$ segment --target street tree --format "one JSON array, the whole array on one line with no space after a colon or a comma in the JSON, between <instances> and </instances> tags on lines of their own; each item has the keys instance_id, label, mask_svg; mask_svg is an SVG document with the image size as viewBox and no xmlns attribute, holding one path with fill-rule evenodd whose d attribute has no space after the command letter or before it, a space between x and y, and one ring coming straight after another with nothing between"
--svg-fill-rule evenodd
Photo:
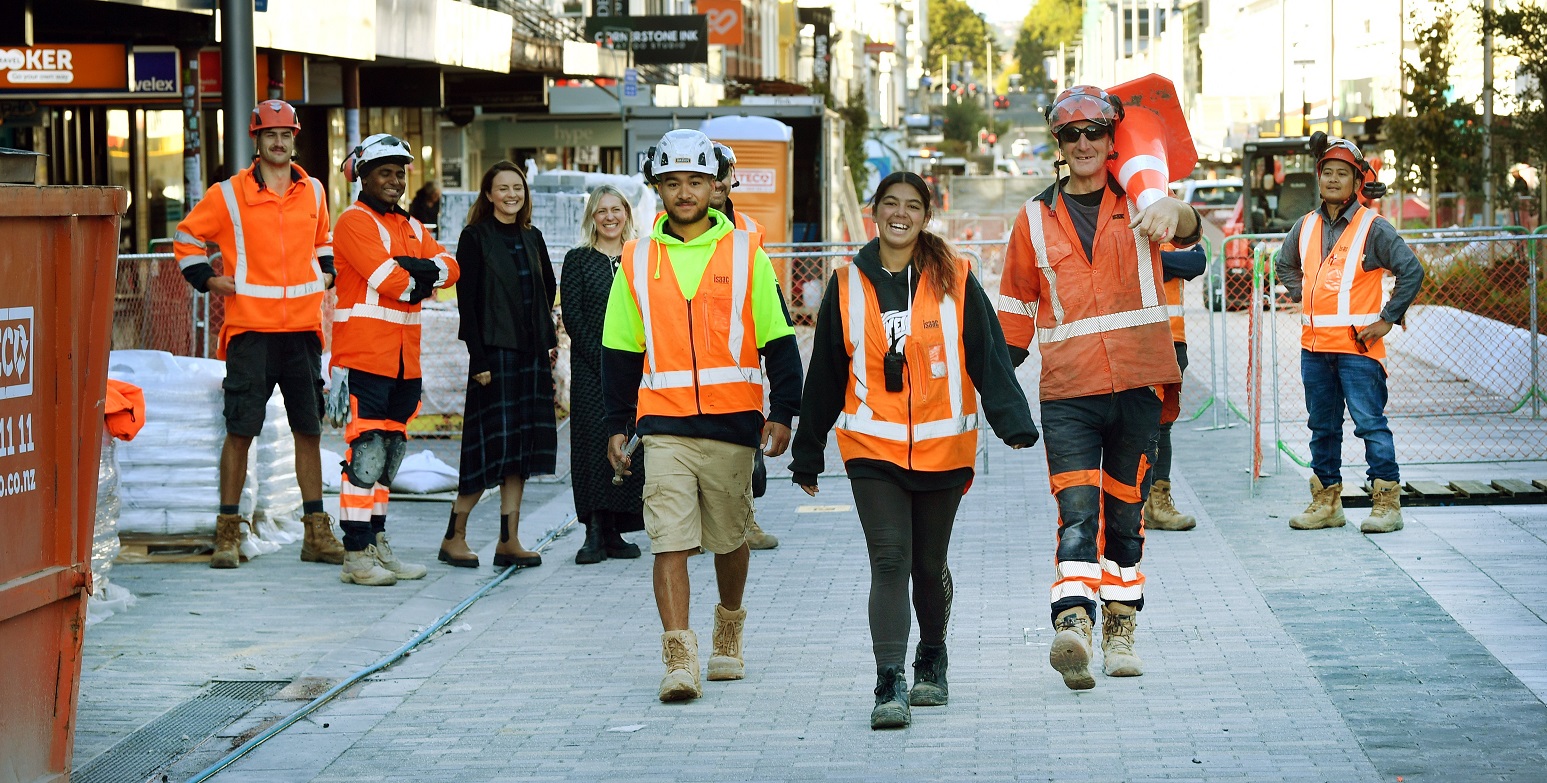
<instances>
[{"instance_id":1,"label":"street tree","mask_svg":"<svg viewBox=\"0 0 1547 783\"><path fill-rule=\"evenodd\" d=\"M1013 52L1023 78L1022 84L1029 90L1051 90L1054 74L1047 73L1045 53L1057 49L1060 44L1072 44L1081 33L1082 0L1036 0L1023 20Z\"/></svg>"},{"instance_id":2,"label":"street tree","mask_svg":"<svg viewBox=\"0 0 1547 783\"><path fill-rule=\"evenodd\" d=\"M929 22L928 69L938 67L943 56L948 63L955 64L970 60L983 67L992 33L985 20L980 16L963 0L928 0ZM940 78L947 78L949 74L942 74Z\"/></svg>"},{"instance_id":3,"label":"street tree","mask_svg":"<svg viewBox=\"0 0 1547 783\"><path fill-rule=\"evenodd\" d=\"M1418 57L1405 60L1402 66L1407 87L1402 93L1407 106L1406 114L1392 117L1387 123L1388 139L1396 158L1396 176L1408 190L1467 191L1474 180L1480 154L1480 125L1475 107L1451 95L1451 70L1456 59L1451 41L1455 17L1448 7L1440 7L1432 19L1414 32Z\"/></svg>"},{"instance_id":4,"label":"street tree","mask_svg":"<svg viewBox=\"0 0 1547 783\"><path fill-rule=\"evenodd\" d=\"M1497 129L1496 137L1505 142L1517 160L1532 162L1540 172L1547 167L1547 94L1543 91L1547 82L1547 8L1537 4L1520 3L1497 11L1483 11L1485 29L1491 30L1496 37L1499 53L1518 58L1517 75L1524 84L1516 97L1517 106L1510 123ZM1502 164L1510 161L1508 157L1495 154Z\"/></svg>"}]
</instances>

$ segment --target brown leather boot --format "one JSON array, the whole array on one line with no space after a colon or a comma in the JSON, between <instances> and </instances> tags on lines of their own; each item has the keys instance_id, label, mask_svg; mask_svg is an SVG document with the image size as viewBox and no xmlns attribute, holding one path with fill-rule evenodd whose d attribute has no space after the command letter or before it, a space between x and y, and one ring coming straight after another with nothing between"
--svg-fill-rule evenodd
<instances>
[{"instance_id":1,"label":"brown leather boot","mask_svg":"<svg viewBox=\"0 0 1547 783\"><path fill-rule=\"evenodd\" d=\"M242 535L241 526L249 522L239 514L217 514L214 542L215 550L210 560L210 567L218 569L233 569L238 567L241 560L240 546Z\"/></svg>"},{"instance_id":2,"label":"brown leather boot","mask_svg":"<svg viewBox=\"0 0 1547 783\"><path fill-rule=\"evenodd\" d=\"M1196 525L1194 516L1182 514L1175 506L1171 493L1171 484L1169 480L1157 480L1153 483L1146 502L1142 510L1145 530L1184 531L1193 529Z\"/></svg>"},{"instance_id":3,"label":"brown leather boot","mask_svg":"<svg viewBox=\"0 0 1547 783\"><path fill-rule=\"evenodd\" d=\"M1305 511L1292 517L1288 523L1292 529L1307 530L1340 527L1346 525L1346 518L1343 510L1341 498L1342 486L1341 482L1330 486L1323 486L1318 477L1313 476L1309 479L1312 499Z\"/></svg>"},{"instance_id":4,"label":"brown leather boot","mask_svg":"<svg viewBox=\"0 0 1547 783\"><path fill-rule=\"evenodd\" d=\"M533 567L542 565L542 559L540 554L522 547L518 539L519 512L502 514L500 541L496 548L492 564L497 568L506 568L511 566L524 567Z\"/></svg>"},{"instance_id":5,"label":"brown leather boot","mask_svg":"<svg viewBox=\"0 0 1547 783\"><path fill-rule=\"evenodd\" d=\"M475 568L479 567L479 559L466 543L466 528L468 513L459 514L452 509L445 535L438 554L438 560L454 567Z\"/></svg>"},{"instance_id":6,"label":"brown leather boot","mask_svg":"<svg viewBox=\"0 0 1547 783\"><path fill-rule=\"evenodd\" d=\"M777 537L762 530L754 517L751 522L747 542L750 549L759 550L767 550L777 548L779 541Z\"/></svg>"},{"instance_id":7,"label":"brown leather boot","mask_svg":"<svg viewBox=\"0 0 1547 783\"><path fill-rule=\"evenodd\" d=\"M1089 670L1092 653L1093 620L1084 607L1074 607L1060 613L1053 624L1057 630L1050 646L1049 657L1051 666L1062 675L1065 685L1072 690L1082 690L1094 688L1096 683Z\"/></svg>"},{"instance_id":8,"label":"brown leather boot","mask_svg":"<svg viewBox=\"0 0 1547 783\"><path fill-rule=\"evenodd\" d=\"M300 557L303 562L319 562L337 565L343 564L345 552L343 545L335 535L332 528L332 518L325 512L316 512L302 517L305 530Z\"/></svg>"}]
</instances>

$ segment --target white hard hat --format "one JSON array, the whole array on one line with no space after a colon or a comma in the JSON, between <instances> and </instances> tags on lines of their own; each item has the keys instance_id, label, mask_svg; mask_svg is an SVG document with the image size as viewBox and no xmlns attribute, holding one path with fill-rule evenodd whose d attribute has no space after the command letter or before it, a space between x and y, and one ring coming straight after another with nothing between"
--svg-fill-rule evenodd
<instances>
[{"instance_id":1,"label":"white hard hat","mask_svg":"<svg viewBox=\"0 0 1547 783\"><path fill-rule=\"evenodd\" d=\"M672 172L691 172L702 173L718 179L725 173L729 164L717 154L712 141L702 132L689 129L678 129L667 132L657 145L648 151L642 170L648 183L655 184L661 175Z\"/></svg>"},{"instance_id":2,"label":"white hard hat","mask_svg":"<svg viewBox=\"0 0 1547 783\"><path fill-rule=\"evenodd\" d=\"M356 181L361 174L380 163L398 163L406 166L415 160L409 143L390 134L381 133L372 135L364 140L350 152L341 165L341 169L348 181Z\"/></svg>"},{"instance_id":3,"label":"white hard hat","mask_svg":"<svg viewBox=\"0 0 1547 783\"><path fill-rule=\"evenodd\" d=\"M713 143L716 150L732 166L736 165L736 157L733 149L723 143L717 141Z\"/></svg>"}]
</instances>

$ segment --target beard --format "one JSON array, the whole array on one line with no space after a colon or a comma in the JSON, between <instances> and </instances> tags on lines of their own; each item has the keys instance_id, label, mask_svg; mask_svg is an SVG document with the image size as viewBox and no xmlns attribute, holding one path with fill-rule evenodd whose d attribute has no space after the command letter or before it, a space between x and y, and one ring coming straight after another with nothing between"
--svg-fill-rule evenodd
<instances>
[{"instance_id":1,"label":"beard","mask_svg":"<svg viewBox=\"0 0 1547 783\"><path fill-rule=\"evenodd\" d=\"M668 210L669 215L673 221L684 225L696 223L706 218L708 214L709 206L706 201L694 207L680 207L676 205L671 206ZM679 210L692 209L693 211L691 215L684 217Z\"/></svg>"}]
</instances>

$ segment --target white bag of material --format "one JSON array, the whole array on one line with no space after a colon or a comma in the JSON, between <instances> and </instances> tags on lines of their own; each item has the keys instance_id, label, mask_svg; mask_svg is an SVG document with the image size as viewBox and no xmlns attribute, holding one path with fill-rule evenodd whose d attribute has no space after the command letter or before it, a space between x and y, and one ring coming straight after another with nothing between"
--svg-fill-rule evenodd
<instances>
[{"instance_id":1,"label":"white bag of material","mask_svg":"<svg viewBox=\"0 0 1547 783\"><path fill-rule=\"evenodd\" d=\"M326 492L338 493L341 489L342 477L341 464L344 458L339 453L323 448L321 452L322 478L323 487Z\"/></svg>"},{"instance_id":2,"label":"white bag of material","mask_svg":"<svg viewBox=\"0 0 1547 783\"><path fill-rule=\"evenodd\" d=\"M255 479L255 507L252 519L264 537L288 544L300 530L299 519L302 512L302 498L296 474L296 455L293 435L290 430L282 395L277 388L265 407L265 422L249 454ZM286 530L289 522L294 522L293 529Z\"/></svg>"},{"instance_id":3,"label":"white bag of material","mask_svg":"<svg viewBox=\"0 0 1547 783\"><path fill-rule=\"evenodd\" d=\"M420 494L454 491L458 484L458 471L435 457L432 452L425 450L415 454L407 456L403 461L390 487L391 491Z\"/></svg>"},{"instance_id":4,"label":"white bag of material","mask_svg":"<svg viewBox=\"0 0 1547 783\"><path fill-rule=\"evenodd\" d=\"M104 431L99 468L98 490L91 559L95 588L87 603L87 626L91 625L132 604L136 599L127 589L109 582L108 573L120 549L117 527L120 505L118 490L120 481L115 449L118 442Z\"/></svg>"}]
</instances>

